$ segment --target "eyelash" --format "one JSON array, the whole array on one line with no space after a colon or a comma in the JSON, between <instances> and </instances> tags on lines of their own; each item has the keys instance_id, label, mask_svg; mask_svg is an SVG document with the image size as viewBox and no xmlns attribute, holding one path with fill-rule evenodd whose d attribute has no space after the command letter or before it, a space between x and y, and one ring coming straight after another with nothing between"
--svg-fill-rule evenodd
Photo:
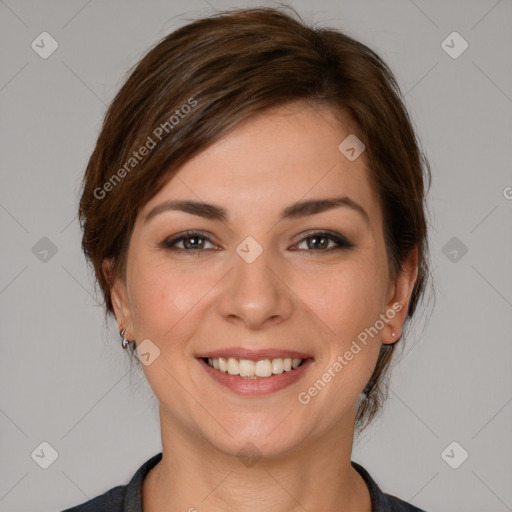
<instances>
[{"instance_id":1,"label":"eyelash","mask_svg":"<svg viewBox=\"0 0 512 512\"><path fill-rule=\"evenodd\" d=\"M326 238L335 242L337 246L326 249L321 249L317 250L311 249L305 249L309 252L317 252L324 253L333 251L350 249L354 247L354 245L344 237L333 232L325 231L315 231L300 240L296 245L300 244L309 239L314 237L321 238ZM176 248L175 245L183 240L197 237L213 243L210 238L201 232L197 231L187 231L164 241L161 245L166 249L176 251L192 253L201 253L210 249L194 249Z\"/></svg>"}]
</instances>

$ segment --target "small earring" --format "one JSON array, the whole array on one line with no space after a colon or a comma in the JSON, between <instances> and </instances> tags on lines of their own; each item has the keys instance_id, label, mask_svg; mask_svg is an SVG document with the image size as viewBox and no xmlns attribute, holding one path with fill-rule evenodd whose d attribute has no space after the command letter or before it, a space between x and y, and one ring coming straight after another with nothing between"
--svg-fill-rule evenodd
<instances>
[{"instance_id":1,"label":"small earring","mask_svg":"<svg viewBox=\"0 0 512 512\"><path fill-rule=\"evenodd\" d=\"M122 347L123 349L127 349L128 345L133 342L125 338L124 337L126 330L127 329L121 329L123 330L119 333L122 339Z\"/></svg>"},{"instance_id":2,"label":"small earring","mask_svg":"<svg viewBox=\"0 0 512 512\"><path fill-rule=\"evenodd\" d=\"M397 333L393 332L391 334L393 338L393 342L390 343L390 345L393 345L397 343L400 339L400 337L398 337Z\"/></svg>"}]
</instances>

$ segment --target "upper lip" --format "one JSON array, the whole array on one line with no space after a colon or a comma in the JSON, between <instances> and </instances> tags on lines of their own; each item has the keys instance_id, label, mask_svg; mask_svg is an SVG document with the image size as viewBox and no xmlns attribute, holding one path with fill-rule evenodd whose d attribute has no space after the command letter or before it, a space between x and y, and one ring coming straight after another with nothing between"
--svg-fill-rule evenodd
<instances>
[{"instance_id":1,"label":"upper lip","mask_svg":"<svg viewBox=\"0 0 512 512\"><path fill-rule=\"evenodd\" d=\"M230 348L219 349L201 353L196 356L198 358L230 358L230 357L238 359L258 360L282 358L303 359L311 358L312 356L306 353L278 348L271 348L254 350L242 347L234 347Z\"/></svg>"}]
</instances>

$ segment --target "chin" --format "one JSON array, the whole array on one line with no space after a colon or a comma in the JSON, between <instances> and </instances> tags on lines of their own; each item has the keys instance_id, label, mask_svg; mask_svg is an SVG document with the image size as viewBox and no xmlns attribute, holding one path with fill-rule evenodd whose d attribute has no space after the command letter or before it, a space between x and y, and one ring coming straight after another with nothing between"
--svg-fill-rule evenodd
<instances>
[{"instance_id":1,"label":"chin","mask_svg":"<svg viewBox=\"0 0 512 512\"><path fill-rule=\"evenodd\" d=\"M240 418L237 422L229 424L229 434L219 427L221 431L216 437L205 433L205 436L215 448L227 455L237 457L244 463L245 459L278 458L298 448L304 440L302 434L296 430L297 422L296 418L291 425L285 421L283 423L283 418L270 420L268 416L259 420L241 422ZM295 415L290 414L290 418Z\"/></svg>"}]
</instances>

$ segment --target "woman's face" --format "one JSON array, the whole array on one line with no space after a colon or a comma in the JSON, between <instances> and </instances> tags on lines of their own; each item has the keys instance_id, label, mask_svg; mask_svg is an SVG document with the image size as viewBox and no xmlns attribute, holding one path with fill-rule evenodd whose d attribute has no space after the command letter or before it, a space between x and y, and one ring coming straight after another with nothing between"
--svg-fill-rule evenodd
<instances>
[{"instance_id":1,"label":"woman's face","mask_svg":"<svg viewBox=\"0 0 512 512\"><path fill-rule=\"evenodd\" d=\"M126 337L137 340L146 377L160 403L161 424L186 439L211 445L230 455L252 446L257 453L273 456L353 433L356 403L375 366L381 344L395 341L400 335L415 274L415 264L395 282L390 278L382 229L382 212L371 186L364 153L352 162L337 147L354 130L348 119L342 126L327 108L298 102L255 116L187 163L139 212L128 250L126 283L117 280L112 293L119 325L127 328ZM186 211L171 207L171 201L200 203ZM321 200L341 198L336 207L322 207ZM223 368L226 362L228 374L209 365ZM185 231L194 232L181 240ZM313 200L321 206L306 205Z\"/></svg>"}]
</instances>

